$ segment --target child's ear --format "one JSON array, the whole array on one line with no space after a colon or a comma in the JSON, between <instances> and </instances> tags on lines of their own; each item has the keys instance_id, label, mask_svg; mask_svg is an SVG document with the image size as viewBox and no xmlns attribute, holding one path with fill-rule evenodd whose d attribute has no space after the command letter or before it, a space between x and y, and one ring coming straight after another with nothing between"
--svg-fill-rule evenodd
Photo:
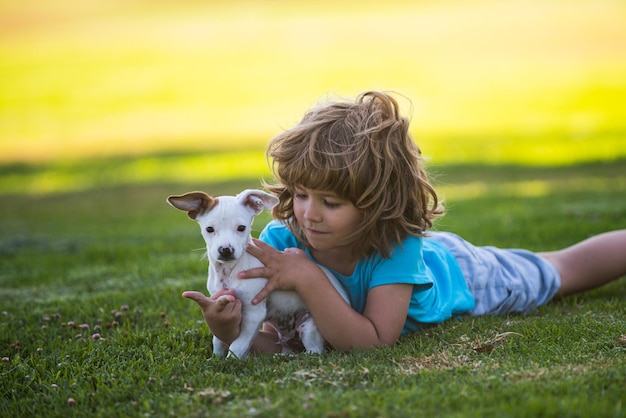
<instances>
[{"instance_id":1,"label":"child's ear","mask_svg":"<svg viewBox=\"0 0 626 418\"><path fill-rule=\"evenodd\" d=\"M218 200L210 196L203 192L192 192L182 195L174 196L170 196L167 198L167 202L174 207L180 210L186 211L189 217L194 220L200 215L210 210L218 203Z\"/></svg>"}]
</instances>

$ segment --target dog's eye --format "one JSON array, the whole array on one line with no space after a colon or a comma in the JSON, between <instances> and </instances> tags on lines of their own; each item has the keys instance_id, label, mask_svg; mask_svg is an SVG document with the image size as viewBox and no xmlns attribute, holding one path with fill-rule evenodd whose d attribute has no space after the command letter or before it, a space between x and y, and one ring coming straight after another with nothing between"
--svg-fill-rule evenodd
<instances>
[{"instance_id":1,"label":"dog's eye","mask_svg":"<svg viewBox=\"0 0 626 418\"><path fill-rule=\"evenodd\" d=\"M214 231L214 227L209 226L209 227L206 228L206 231L209 233L213 233Z\"/></svg>"},{"instance_id":2,"label":"dog's eye","mask_svg":"<svg viewBox=\"0 0 626 418\"><path fill-rule=\"evenodd\" d=\"M240 232L244 232L246 230L246 226L244 225L239 225L237 229Z\"/></svg>"}]
</instances>

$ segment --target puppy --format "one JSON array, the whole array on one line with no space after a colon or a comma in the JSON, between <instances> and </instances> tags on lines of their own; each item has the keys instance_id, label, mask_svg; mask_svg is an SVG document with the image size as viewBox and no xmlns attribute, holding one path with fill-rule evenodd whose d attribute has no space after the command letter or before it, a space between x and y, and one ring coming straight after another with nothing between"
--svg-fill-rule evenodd
<instances>
[{"instance_id":1,"label":"puppy","mask_svg":"<svg viewBox=\"0 0 626 418\"><path fill-rule=\"evenodd\" d=\"M279 333L279 342L284 346L298 334L306 351L310 353L322 353L324 348L324 340L300 296L295 291L276 291L257 305L252 305L251 299L263 289L268 279L263 278L247 279L242 280L237 278L237 272L261 266L261 262L245 250L251 239L250 232L253 218L264 210L273 208L278 202L278 198L259 190L246 190L235 196L222 196L214 198L202 192L193 192L178 196L170 196L167 200L173 207L187 212L188 216L199 223L206 246L209 263L207 289L212 294L221 289L235 289L235 295L242 303L242 317L239 337L229 347L217 338L213 337L214 354L221 357L234 355L239 358L246 356L264 321L270 323ZM327 270L320 266L339 293L348 302L347 294L335 277Z\"/></svg>"}]
</instances>

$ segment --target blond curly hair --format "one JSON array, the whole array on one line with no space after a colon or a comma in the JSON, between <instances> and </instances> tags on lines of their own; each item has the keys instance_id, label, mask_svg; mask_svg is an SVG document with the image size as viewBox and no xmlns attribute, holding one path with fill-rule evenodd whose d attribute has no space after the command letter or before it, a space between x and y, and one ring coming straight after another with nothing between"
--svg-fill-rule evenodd
<instances>
[{"instance_id":1,"label":"blond curly hair","mask_svg":"<svg viewBox=\"0 0 626 418\"><path fill-rule=\"evenodd\" d=\"M296 126L273 138L268 145L266 155L275 177L275 183L264 186L280 198L280 202L273 210L273 216L286 224L295 235L308 246L306 239L294 216L293 203L294 189L298 186L316 190L329 191L351 202L363 215L361 225L348 239L356 257L369 256L377 252L388 258L394 245L400 245L409 235L422 236L432 226L434 218L443 215L444 210L428 178L421 153L408 130L409 120L400 115L398 103L388 92L369 91L361 94L353 101L335 101L311 109Z\"/></svg>"}]
</instances>

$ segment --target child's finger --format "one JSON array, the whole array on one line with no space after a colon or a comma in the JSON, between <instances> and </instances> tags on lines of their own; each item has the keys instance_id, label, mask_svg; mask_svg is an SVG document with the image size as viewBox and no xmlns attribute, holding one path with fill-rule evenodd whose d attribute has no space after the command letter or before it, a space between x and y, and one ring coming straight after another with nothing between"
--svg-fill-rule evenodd
<instances>
[{"instance_id":1,"label":"child's finger","mask_svg":"<svg viewBox=\"0 0 626 418\"><path fill-rule=\"evenodd\" d=\"M226 295L219 297L215 302L217 306L216 307L216 312L221 312L231 303L235 302L236 298L231 295Z\"/></svg>"},{"instance_id":2,"label":"child's finger","mask_svg":"<svg viewBox=\"0 0 626 418\"><path fill-rule=\"evenodd\" d=\"M248 244L246 248L246 251L253 256L257 258L261 259L266 253L262 248L257 245Z\"/></svg>"},{"instance_id":3,"label":"child's finger","mask_svg":"<svg viewBox=\"0 0 626 418\"><path fill-rule=\"evenodd\" d=\"M247 245L246 250L247 252L260 260L265 263L271 259L271 257L277 254L280 254L280 252L270 245L260 240L252 238L253 244Z\"/></svg>"},{"instance_id":4,"label":"child's finger","mask_svg":"<svg viewBox=\"0 0 626 418\"><path fill-rule=\"evenodd\" d=\"M256 267L258 268L253 268L248 270L242 271L238 273L237 277L241 279L258 278L267 278L269 275L269 269L266 267Z\"/></svg>"},{"instance_id":5,"label":"child's finger","mask_svg":"<svg viewBox=\"0 0 626 418\"><path fill-rule=\"evenodd\" d=\"M253 246L255 246L261 249L265 250L270 249L275 249L272 246L257 238L252 238Z\"/></svg>"},{"instance_id":6,"label":"child's finger","mask_svg":"<svg viewBox=\"0 0 626 418\"><path fill-rule=\"evenodd\" d=\"M195 291L186 291L181 295L185 298L191 299L203 308L207 306L211 303L210 299L208 298L203 294L199 292Z\"/></svg>"},{"instance_id":7,"label":"child's finger","mask_svg":"<svg viewBox=\"0 0 626 418\"><path fill-rule=\"evenodd\" d=\"M252 304L255 305L259 303L265 299L266 297L270 295L273 290L271 283L272 282L268 282L264 288L252 299Z\"/></svg>"},{"instance_id":8,"label":"child's finger","mask_svg":"<svg viewBox=\"0 0 626 418\"><path fill-rule=\"evenodd\" d=\"M287 254L303 254L304 252L303 250L296 248L285 248L283 252Z\"/></svg>"},{"instance_id":9,"label":"child's finger","mask_svg":"<svg viewBox=\"0 0 626 418\"><path fill-rule=\"evenodd\" d=\"M231 289L220 289L212 294L210 298L211 300L215 300L220 297L224 295L235 295L235 290Z\"/></svg>"}]
</instances>

